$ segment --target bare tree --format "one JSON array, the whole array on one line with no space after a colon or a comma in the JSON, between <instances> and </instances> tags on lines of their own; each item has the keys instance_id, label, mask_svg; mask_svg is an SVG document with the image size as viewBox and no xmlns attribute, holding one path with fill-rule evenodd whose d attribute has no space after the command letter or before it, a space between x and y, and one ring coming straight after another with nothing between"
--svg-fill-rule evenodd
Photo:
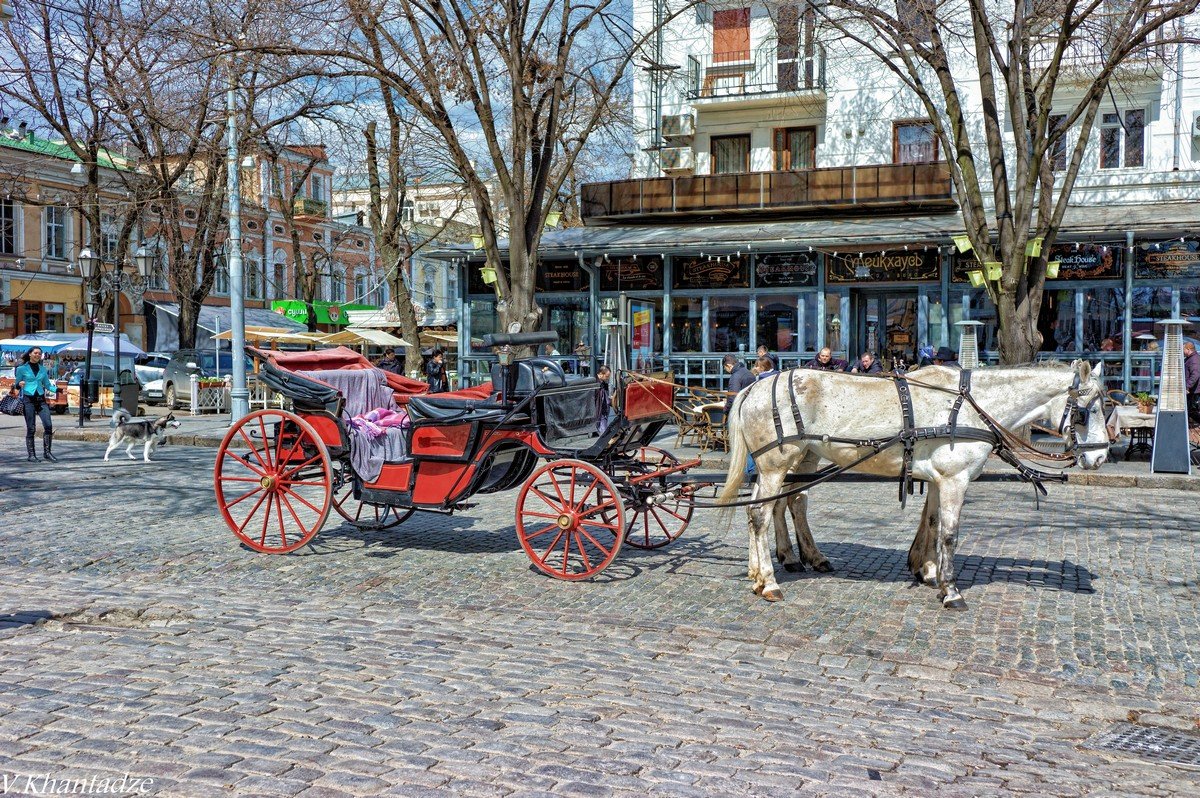
<instances>
[{"instance_id":1,"label":"bare tree","mask_svg":"<svg viewBox=\"0 0 1200 798\"><path fill-rule=\"evenodd\" d=\"M1000 354L1003 364L1031 361L1042 344L1037 326L1046 272L1046 254L1058 234L1098 111L1126 74L1163 68L1163 56L1178 21L1198 8L1198 0L1038 0L1034 2L990 3L983 0L898 0L890 4L863 0L831 0L821 4L825 25L873 55L902 82L925 112L947 159L966 233L979 260L1003 263L1001 279L987 282L987 291L998 309ZM1026 257L1027 246L1036 239L1042 240L1041 257ZM979 93L978 112L967 98Z\"/></svg>"}]
</instances>

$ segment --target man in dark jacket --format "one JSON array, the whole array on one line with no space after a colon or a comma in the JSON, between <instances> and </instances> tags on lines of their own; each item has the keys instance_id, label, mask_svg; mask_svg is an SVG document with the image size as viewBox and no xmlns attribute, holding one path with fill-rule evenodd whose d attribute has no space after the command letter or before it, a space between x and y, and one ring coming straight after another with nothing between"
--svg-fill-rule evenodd
<instances>
[{"instance_id":1,"label":"man in dark jacket","mask_svg":"<svg viewBox=\"0 0 1200 798\"><path fill-rule=\"evenodd\" d=\"M825 347L819 351L817 357L807 363L805 367L807 368L825 371L843 372L847 371L848 365L846 361L841 359L833 358L832 353L829 347Z\"/></svg>"},{"instance_id":2,"label":"man in dark jacket","mask_svg":"<svg viewBox=\"0 0 1200 798\"><path fill-rule=\"evenodd\" d=\"M723 359L723 367L730 376L728 387L728 396L725 403L725 411L727 418L737 393L753 383L755 379L750 370L735 356L731 354L726 354Z\"/></svg>"},{"instance_id":3,"label":"man in dark jacket","mask_svg":"<svg viewBox=\"0 0 1200 798\"><path fill-rule=\"evenodd\" d=\"M882 366L871 352L863 352L860 359L851 370L852 373L863 374L875 374L882 373Z\"/></svg>"},{"instance_id":4,"label":"man in dark jacket","mask_svg":"<svg viewBox=\"0 0 1200 798\"><path fill-rule=\"evenodd\" d=\"M429 393L437 393L447 391L446 374L444 360L444 353L442 349L438 348L433 351L433 355L427 363L425 368L427 379L429 386Z\"/></svg>"},{"instance_id":5,"label":"man in dark jacket","mask_svg":"<svg viewBox=\"0 0 1200 798\"><path fill-rule=\"evenodd\" d=\"M948 347L942 346L937 349L933 356L932 361L933 365L941 365L957 369L961 367L957 359L957 353Z\"/></svg>"},{"instance_id":6,"label":"man in dark jacket","mask_svg":"<svg viewBox=\"0 0 1200 798\"><path fill-rule=\"evenodd\" d=\"M1200 354L1193 343L1187 342L1183 344L1185 386L1187 394L1187 406L1190 425L1195 426L1200 425Z\"/></svg>"},{"instance_id":7,"label":"man in dark jacket","mask_svg":"<svg viewBox=\"0 0 1200 798\"><path fill-rule=\"evenodd\" d=\"M772 366L774 370L779 370L779 359L777 355L769 351L768 347L764 344L760 344L757 348L757 358L768 357L772 362Z\"/></svg>"},{"instance_id":8,"label":"man in dark jacket","mask_svg":"<svg viewBox=\"0 0 1200 798\"><path fill-rule=\"evenodd\" d=\"M395 355L394 348L386 348L383 356L376 365L382 370L396 374L403 374L403 366L397 359Z\"/></svg>"}]
</instances>

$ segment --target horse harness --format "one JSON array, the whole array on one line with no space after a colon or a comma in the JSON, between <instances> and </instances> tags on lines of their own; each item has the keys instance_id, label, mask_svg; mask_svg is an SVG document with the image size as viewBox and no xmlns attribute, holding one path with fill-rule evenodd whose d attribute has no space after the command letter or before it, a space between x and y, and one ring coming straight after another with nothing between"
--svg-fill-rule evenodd
<instances>
[{"instance_id":1,"label":"horse harness","mask_svg":"<svg viewBox=\"0 0 1200 798\"><path fill-rule=\"evenodd\" d=\"M896 387L901 411L902 427L897 434L884 438L852 438L805 432L793 381L789 377L787 399L796 433L785 433L777 386L781 373L773 377L771 387L773 421L777 439L752 452L753 459L769 450L800 441L818 441L824 443L841 443L872 450L847 466L832 465L811 474L811 479L786 494L808 489L844 473L893 446L903 446L902 465L897 489L902 508L914 490L912 464L915 445L920 441L943 439L990 443L997 456L1016 470L1023 481L1031 483L1041 495L1048 495L1043 483L1049 481L1066 482L1066 473L1048 473L1024 464L1013 450L1020 449L1041 459L1076 462L1074 451L1107 445L1079 443L1072 417L1079 408L1080 378L1076 374L1058 431L1067 439L1067 446L1062 454L1043 452L1020 440L980 407L970 393L971 369L961 369L957 391L916 381L915 386L956 394L947 424L916 428L909 376L902 372L880 375L893 381ZM987 429L959 427L958 417L964 403L970 404ZM1095 397L1083 408L1088 415L1099 397Z\"/></svg>"}]
</instances>

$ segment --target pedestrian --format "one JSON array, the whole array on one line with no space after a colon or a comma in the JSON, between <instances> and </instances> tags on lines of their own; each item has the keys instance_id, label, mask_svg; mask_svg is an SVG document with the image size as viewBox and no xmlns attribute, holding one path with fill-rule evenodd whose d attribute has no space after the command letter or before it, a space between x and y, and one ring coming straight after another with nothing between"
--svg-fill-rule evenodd
<instances>
[{"instance_id":1,"label":"pedestrian","mask_svg":"<svg viewBox=\"0 0 1200 798\"><path fill-rule=\"evenodd\" d=\"M403 374L403 366L396 357L394 348L389 347L385 349L383 357L376 363L377 367L384 371L396 374Z\"/></svg>"},{"instance_id":2,"label":"pedestrian","mask_svg":"<svg viewBox=\"0 0 1200 798\"><path fill-rule=\"evenodd\" d=\"M848 365L845 360L834 358L829 347L824 347L818 353L817 357L807 362L805 366L807 368L825 371L844 372L848 370Z\"/></svg>"},{"instance_id":3,"label":"pedestrian","mask_svg":"<svg viewBox=\"0 0 1200 798\"><path fill-rule=\"evenodd\" d=\"M52 452L53 427L50 407L47 398L55 395L57 390L55 373L51 364L43 362L43 350L35 346L22 355L22 364L16 368L14 378L23 398L26 429L27 461L33 463L39 462L36 452L35 443L36 421L40 417L43 429L43 457L50 462L57 462L58 458Z\"/></svg>"},{"instance_id":4,"label":"pedestrian","mask_svg":"<svg viewBox=\"0 0 1200 798\"><path fill-rule=\"evenodd\" d=\"M877 374L883 371L881 364L877 361L873 353L868 351L862 353L859 360L851 370L852 373L863 374Z\"/></svg>"},{"instance_id":5,"label":"pedestrian","mask_svg":"<svg viewBox=\"0 0 1200 798\"><path fill-rule=\"evenodd\" d=\"M444 351L440 348L435 348L425 368L427 379L429 386L429 393L437 393L447 391L446 380L446 376L444 360Z\"/></svg>"},{"instance_id":6,"label":"pedestrian","mask_svg":"<svg viewBox=\"0 0 1200 798\"><path fill-rule=\"evenodd\" d=\"M1200 426L1200 354L1193 343L1189 341L1183 344L1185 386L1186 390L1188 415L1191 426Z\"/></svg>"},{"instance_id":7,"label":"pedestrian","mask_svg":"<svg viewBox=\"0 0 1200 798\"><path fill-rule=\"evenodd\" d=\"M757 348L757 357L767 357L771 360L773 368L777 371L779 368L779 359L777 355L769 351L768 347L764 344L760 344Z\"/></svg>"},{"instance_id":8,"label":"pedestrian","mask_svg":"<svg viewBox=\"0 0 1200 798\"><path fill-rule=\"evenodd\" d=\"M556 357L561 355L554 344L548 343L543 346L542 355L546 357Z\"/></svg>"},{"instance_id":9,"label":"pedestrian","mask_svg":"<svg viewBox=\"0 0 1200 798\"><path fill-rule=\"evenodd\" d=\"M961 367L957 359L957 353L948 347L942 346L937 349L932 358L933 365L939 365L957 369Z\"/></svg>"},{"instance_id":10,"label":"pedestrian","mask_svg":"<svg viewBox=\"0 0 1200 798\"><path fill-rule=\"evenodd\" d=\"M596 412L598 433L601 437L606 433L610 422L610 414L612 403L610 382L611 378L611 371L608 366L602 365L597 371L597 378L599 385L596 391Z\"/></svg>"},{"instance_id":11,"label":"pedestrian","mask_svg":"<svg viewBox=\"0 0 1200 798\"><path fill-rule=\"evenodd\" d=\"M724 408L727 419L731 410L734 399L739 392L754 382L754 376L738 358L730 353L723 357L723 368L730 377L727 390L727 397Z\"/></svg>"},{"instance_id":12,"label":"pedestrian","mask_svg":"<svg viewBox=\"0 0 1200 798\"><path fill-rule=\"evenodd\" d=\"M774 362L769 356L764 354L758 358L756 362L757 370L757 375L754 380L758 381L773 377L779 374L778 370L775 366Z\"/></svg>"}]
</instances>

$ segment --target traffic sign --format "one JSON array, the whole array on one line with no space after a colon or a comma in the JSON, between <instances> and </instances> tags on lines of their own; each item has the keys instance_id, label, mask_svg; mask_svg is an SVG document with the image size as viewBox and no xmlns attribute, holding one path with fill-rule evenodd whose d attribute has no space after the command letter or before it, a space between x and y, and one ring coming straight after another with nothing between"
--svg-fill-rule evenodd
<instances>
[{"instance_id":1,"label":"traffic sign","mask_svg":"<svg viewBox=\"0 0 1200 798\"><path fill-rule=\"evenodd\" d=\"M115 332L115 328L113 324L109 323L96 323L93 330L97 333L108 334Z\"/></svg>"}]
</instances>

